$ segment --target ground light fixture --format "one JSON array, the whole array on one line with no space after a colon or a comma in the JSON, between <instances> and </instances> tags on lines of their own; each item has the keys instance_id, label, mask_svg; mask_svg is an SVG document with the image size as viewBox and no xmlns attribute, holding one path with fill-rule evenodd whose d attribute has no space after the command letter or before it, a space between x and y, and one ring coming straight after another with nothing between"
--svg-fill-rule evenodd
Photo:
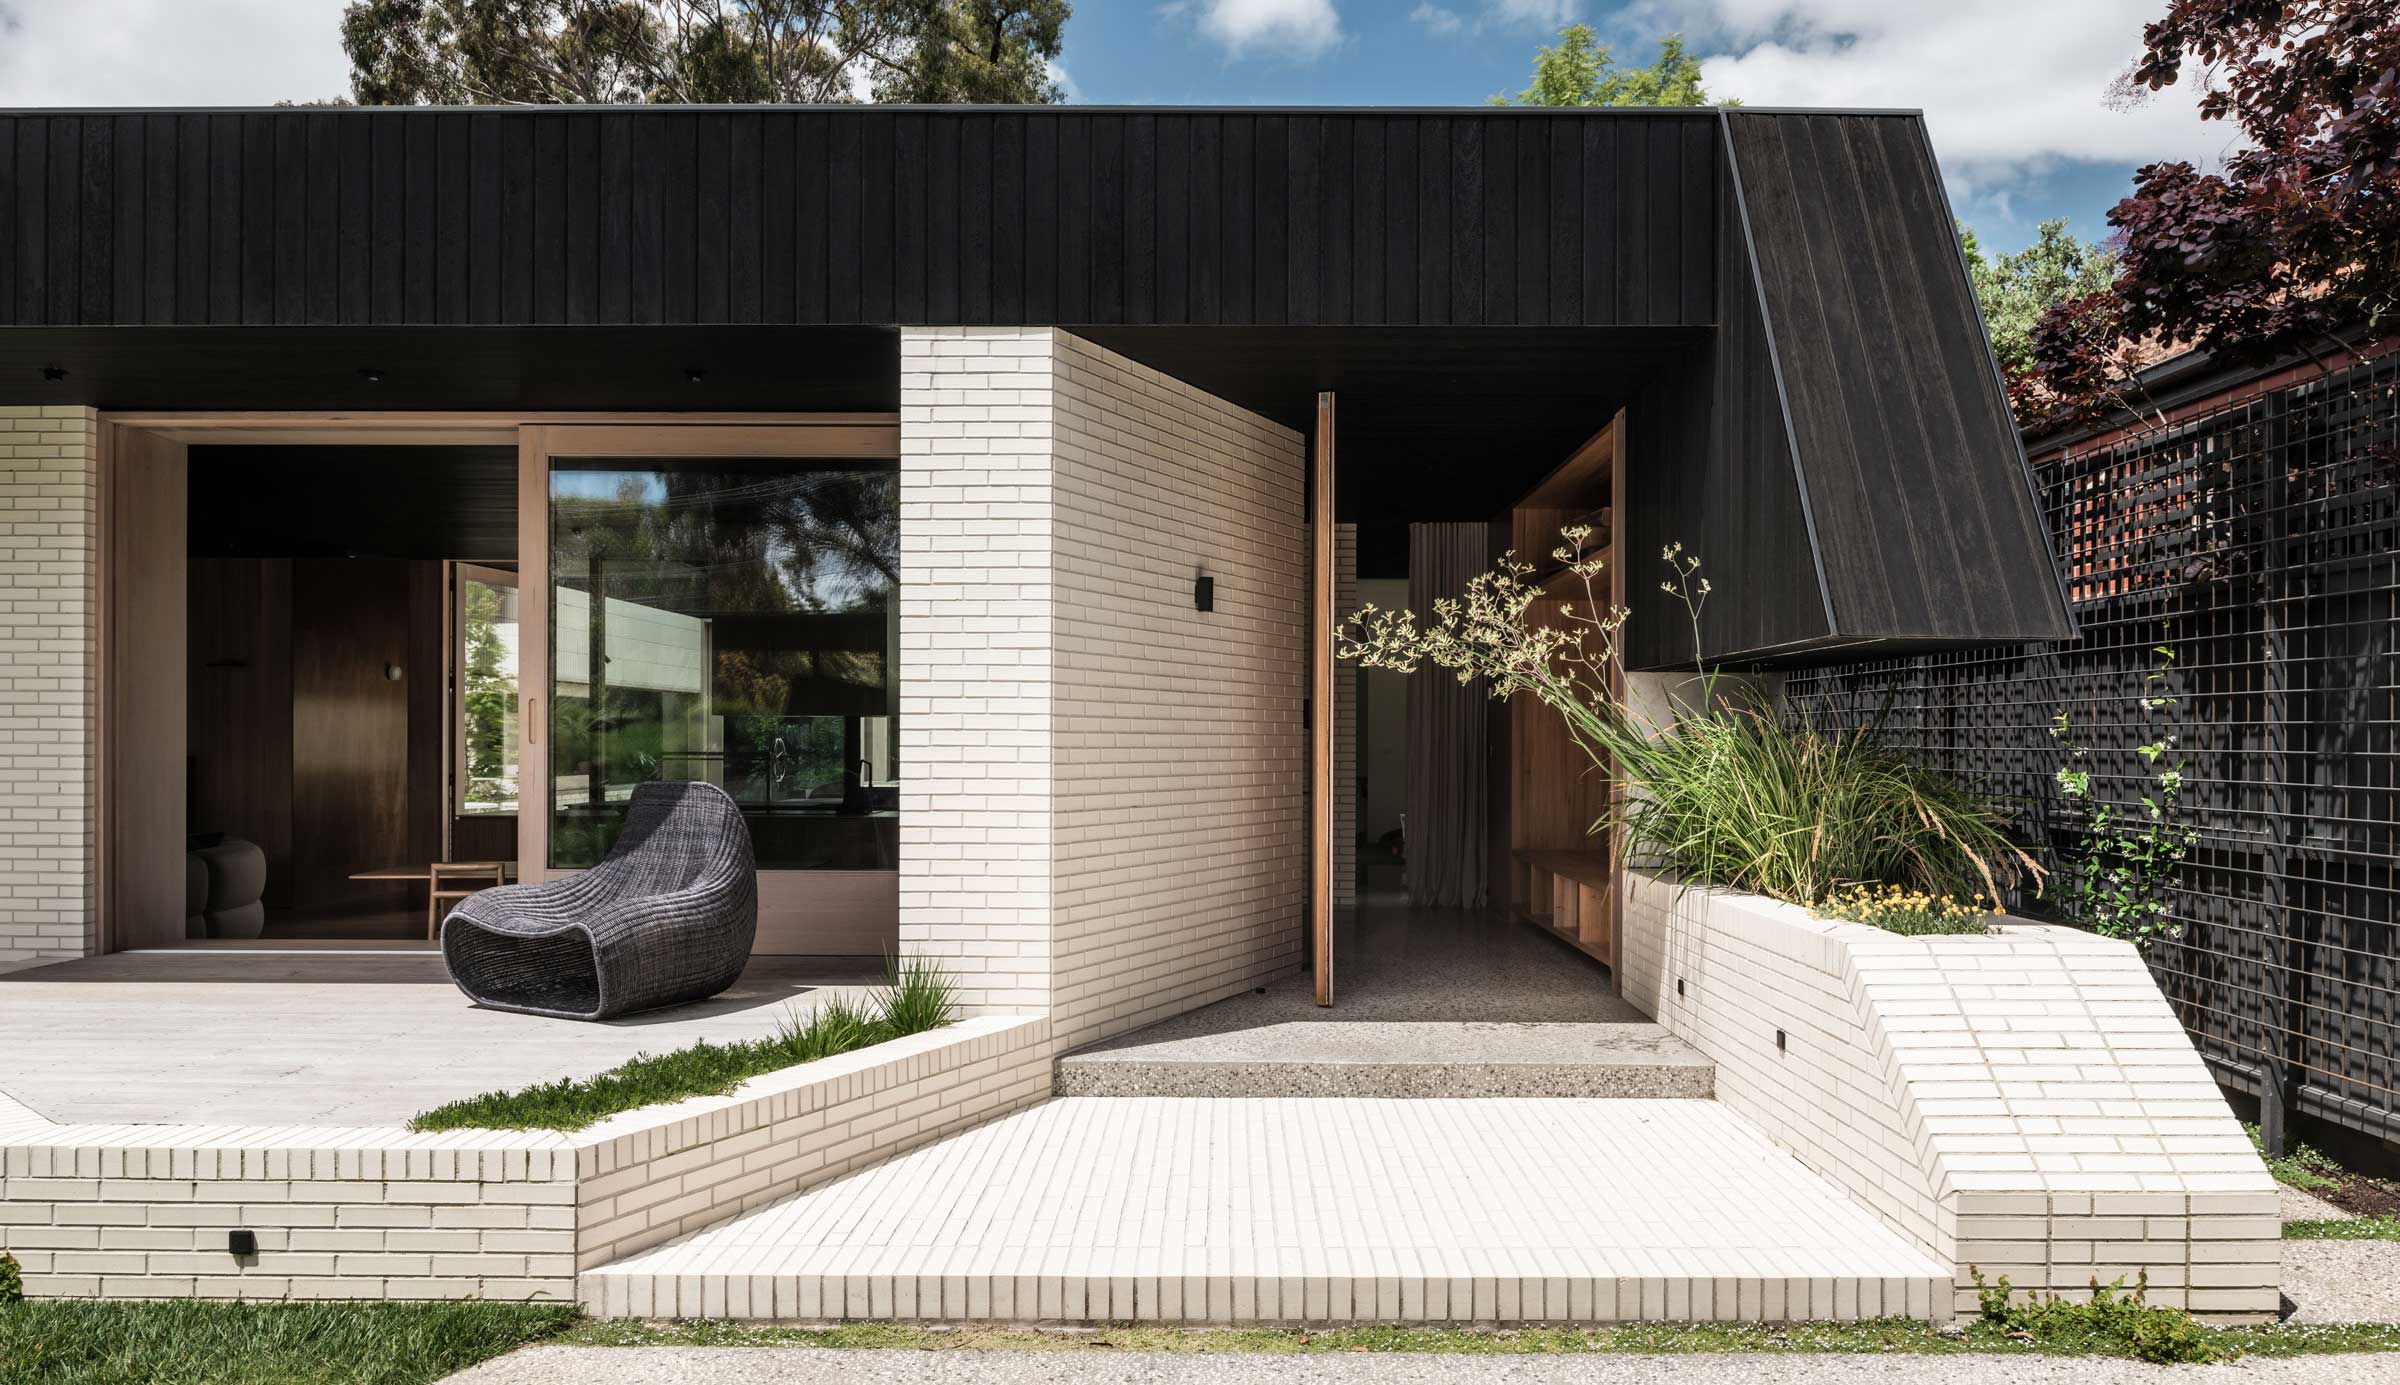
<instances>
[{"instance_id":1,"label":"ground light fixture","mask_svg":"<svg viewBox=\"0 0 2400 1385\"><path fill-rule=\"evenodd\" d=\"M1200 612L1212 612L1214 608L1214 581L1213 576L1203 573L1196 576L1194 586L1194 597L1195 609Z\"/></svg>"}]
</instances>

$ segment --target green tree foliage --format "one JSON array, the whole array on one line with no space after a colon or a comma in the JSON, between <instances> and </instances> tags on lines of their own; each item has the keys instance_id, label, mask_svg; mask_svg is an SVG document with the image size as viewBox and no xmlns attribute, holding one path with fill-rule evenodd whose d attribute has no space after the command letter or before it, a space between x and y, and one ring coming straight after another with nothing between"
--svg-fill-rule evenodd
<instances>
[{"instance_id":1,"label":"green tree foliage","mask_svg":"<svg viewBox=\"0 0 2400 1385\"><path fill-rule=\"evenodd\" d=\"M1960 223L1958 232L1994 352L2005 375L2014 382L2033 368L2033 330L2051 308L2108 288L2116 272L2116 257L2100 243L2080 241L2068 229L2064 218L2041 221L2035 241L2015 253L1986 256L1973 230Z\"/></svg>"},{"instance_id":2,"label":"green tree foliage","mask_svg":"<svg viewBox=\"0 0 2400 1385\"><path fill-rule=\"evenodd\" d=\"M1495 96L1492 104L1546 107L1678 107L1711 105L1701 81L1699 60L1688 52L1679 34L1660 40L1658 61L1646 67L1622 67L1616 64L1610 45L1599 42L1590 26L1577 22L1559 30L1557 44L1540 47L1535 58L1531 85L1515 97Z\"/></svg>"},{"instance_id":3,"label":"green tree foliage","mask_svg":"<svg viewBox=\"0 0 2400 1385\"><path fill-rule=\"evenodd\" d=\"M1043 103L1062 99L1048 66L1060 51L1070 0L351 0L342 18L343 44L352 64L352 92L358 104L841 103L869 94L876 101L935 103Z\"/></svg>"}]
</instances>

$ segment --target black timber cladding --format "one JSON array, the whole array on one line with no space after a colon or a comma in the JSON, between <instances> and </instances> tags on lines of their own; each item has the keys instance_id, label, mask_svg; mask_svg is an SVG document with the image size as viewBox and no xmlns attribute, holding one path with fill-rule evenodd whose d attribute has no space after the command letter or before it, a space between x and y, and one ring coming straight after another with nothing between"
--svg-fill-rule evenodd
<instances>
[{"instance_id":1,"label":"black timber cladding","mask_svg":"<svg viewBox=\"0 0 2400 1385\"><path fill-rule=\"evenodd\" d=\"M1009 108L590 108L0 113L0 402L79 402L103 408L417 408L825 409L897 407L897 327L920 324L1062 325L1262 415L1303 426L1319 389L1344 400L1341 514L1382 520L1487 518L1617 410L1626 409L1633 467L1623 510L1637 668L1689 662L1687 627L1650 582L1658 545L1680 540L1710 565L1709 657L1728 663L1816 662L1866 642L1890 651L2066 636L2072 631L1920 119L1903 113Z\"/></svg>"},{"instance_id":2,"label":"black timber cladding","mask_svg":"<svg viewBox=\"0 0 2400 1385\"><path fill-rule=\"evenodd\" d=\"M1158 111L861 107L26 112L0 115L0 325L615 325L658 324L1697 325L1712 321L1719 128L1709 111L1593 117L1522 112Z\"/></svg>"},{"instance_id":3,"label":"black timber cladding","mask_svg":"<svg viewBox=\"0 0 2400 1385\"><path fill-rule=\"evenodd\" d=\"M1943 642L1965 628L1991 630L1995 639L2061 638L2073 631L2054 559L1956 240L1954 222L1921 121L1834 114L1732 112L1727 117L1733 173L1775 367L1751 378L1777 380L1834 638Z\"/></svg>"}]
</instances>

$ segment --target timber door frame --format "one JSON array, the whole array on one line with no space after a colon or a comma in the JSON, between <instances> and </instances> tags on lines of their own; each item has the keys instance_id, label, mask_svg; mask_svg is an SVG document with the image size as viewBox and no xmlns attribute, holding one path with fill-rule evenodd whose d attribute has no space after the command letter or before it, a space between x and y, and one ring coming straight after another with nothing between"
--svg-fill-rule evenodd
<instances>
[{"instance_id":1,"label":"timber door frame","mask_svg":"<svg viewBox=\"0 0 2400 1385\"><path fill-rule=\"evenodd\" d=\"M518 447L523 483L523 434L533 429L616 430L622 438L647 439L658 456L668 434L686 443L704 439L717 455L789 455L763 436L777 429L815 430L819 441L871 431L889 437L884 450L807 454L898 456L898 415L890 412L769 413L103 410L98 411L94 551L93 947L98 952L183 943L183 853L177 851L129 852L124 833L139 828L164 841L164 828L138 821L155 810L181 823L186 803L188 580L176 582L172 619L164 621L130 566L142 553L119 513L146 494L125 475L151 459L184 458L193 444L357 446L497 445ZM144 686L136 665L157 662L161 640L172 645L174 716L136 717L120 704ZM155 912L170 882L176 904L172 926L163 916L133 923L123 912L148 897ZM808 872L812 875L891 875L888 889L865 892L896 910L896 873ZM547 588L537 606L546 679ZM547 471L541 489L544 541L540 580L546 584ZM762 936L766 931L766 876L762 875ZM519 491L520 536L528 507ZM521 668L520 709L529 684ZM177 553L188 563L188 535Z\"/></svg>"}]
</instances>

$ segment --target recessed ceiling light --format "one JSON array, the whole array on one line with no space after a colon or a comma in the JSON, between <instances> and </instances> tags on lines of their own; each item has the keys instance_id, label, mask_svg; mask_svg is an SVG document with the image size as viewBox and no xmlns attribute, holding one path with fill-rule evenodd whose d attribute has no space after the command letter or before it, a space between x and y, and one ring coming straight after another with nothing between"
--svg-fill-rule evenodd
<instances>
[{"instance_id":1,"label":"recessed ceiling light","mask_svg":"<svg viewBox=\"0 0 2400 1385\"><path fill-rule=\"evenodd\" d=\"M57 382L66 378L67 372L63 367L53 365L43 367L41 373L44 380L50 382Z\"/></svg>"},{"instance_id":2,"label":"recessed ceiling light","mask_svg":"<svg viewBox=\"0 0 2400 1385\"><path fill-rule=\"evenodd\" d=\"M687 381L696 384L702 381L706 373L705 369L697 366L688 366L684 371Z\"/></svg>"},{"instance_id":3,"label":"recessed ceiling light","mask_svg":"<svg viewBox=\"0 0 2400 1385\"><path fill-rule=\"evenodd\" d=\"M357 372L364 381L370 384L381 384L384 379L384 372L381 368L369 367L362 367Z\"/></svg>"}]
</instances>

